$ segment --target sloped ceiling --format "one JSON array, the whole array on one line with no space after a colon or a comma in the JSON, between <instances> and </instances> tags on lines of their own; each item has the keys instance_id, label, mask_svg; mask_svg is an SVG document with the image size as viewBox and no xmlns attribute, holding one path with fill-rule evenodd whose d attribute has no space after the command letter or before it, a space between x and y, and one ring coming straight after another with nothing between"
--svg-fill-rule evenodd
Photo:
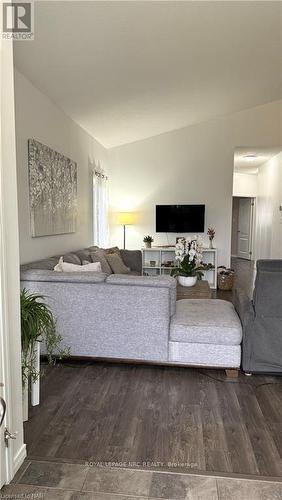
<instances>
[{"instance_id":1,"label":"sloped ceiling","mask_svg":"<svg viewBox=\"0 0 282 500\"><path fill-rule=\"evenodd\" d=\"M107 148L141 139L281 98L282 78L281 66L282 56L281 33L281 2L255 1L222 2L188 1L148 2L68 1L41 1L35 3L35 41L15 42L15 65L33 84L47 95L72 118Z\"/></svg>"}]
</instances>

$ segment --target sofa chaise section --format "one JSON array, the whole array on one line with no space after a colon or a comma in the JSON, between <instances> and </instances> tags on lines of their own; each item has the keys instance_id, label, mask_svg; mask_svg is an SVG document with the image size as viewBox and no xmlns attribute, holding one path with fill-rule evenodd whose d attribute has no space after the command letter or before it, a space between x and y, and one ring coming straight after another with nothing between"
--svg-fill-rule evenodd
<instances>
[{"instance_id":1,"label":"sofa chaise section","mask_svg":"<svg viewBox=\"0 0 282 500\"><path fill-rule=\"evenodd\" d=\"M170 329L169 352L169 360L173 362L195 365L230 368L239 368L241 360L241 353L242 327L233 305L227 301L215 299L193 299L189 300L181 300L176 303L176 314L172 319Z\"/></svg>"}]
</instances>

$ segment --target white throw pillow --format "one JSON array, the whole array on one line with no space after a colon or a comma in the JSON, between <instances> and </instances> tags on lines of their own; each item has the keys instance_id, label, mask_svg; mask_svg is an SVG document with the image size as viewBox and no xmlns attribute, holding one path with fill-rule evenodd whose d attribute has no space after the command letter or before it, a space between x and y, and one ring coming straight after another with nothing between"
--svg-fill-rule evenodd
<instances>
[{"instance_id":1,"label":"white throw pillow","mask_svg":"<svg viewBox=\"0 0 282 500\"><path fill-rule=\"evenodd\" d=\"M58 264L54 267L54 271L61 272L101 272L101 266L100 262L92 263L88 263L84 265L80 265L69 263L63 262L63 258L62 256L59 260Z\"/></svg>"},{"instance_id":2,"label":"white throw pillow","mask_svg":"<svg viewBox=\"0 0 282 500\"><path fill-rule=\"evenodd\" d=\"M54 271L58 272L62 272L62 266L63 260L63 256L61 256L59 260L57 265L54 267Z\"/></svg>"}]
</instances>

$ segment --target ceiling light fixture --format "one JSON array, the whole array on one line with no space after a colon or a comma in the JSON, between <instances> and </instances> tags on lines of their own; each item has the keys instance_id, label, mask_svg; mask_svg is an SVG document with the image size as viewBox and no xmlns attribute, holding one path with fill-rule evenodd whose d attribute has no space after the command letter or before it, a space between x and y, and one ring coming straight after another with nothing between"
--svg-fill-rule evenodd
<instances>
[{"instance_id":1,"label":"ceiling light fixture","mask_svg":"<svg viewBox=\"0 0 282 500\"><path fill-rule=\"evenodd\" d=\"M244 155L244 157L242 157L248 161L253 161L257 159L257 155L253 154L247 154L249 155Z\"/></svg>"}]
</instances>

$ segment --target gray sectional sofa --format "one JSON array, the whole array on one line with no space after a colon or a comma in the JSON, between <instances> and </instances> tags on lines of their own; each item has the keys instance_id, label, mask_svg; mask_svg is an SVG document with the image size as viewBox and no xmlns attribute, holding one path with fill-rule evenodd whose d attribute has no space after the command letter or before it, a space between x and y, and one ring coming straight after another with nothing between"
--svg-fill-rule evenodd
<instances>
[{"instance_id":1,"label":"gray sectional sofa","mask_svg":"<svg viewBox=\"0 0 282 500\"><path fill-rule=\"evenodd\" d=\"M257 260L257 271L254 291L252 300L247 296L244 290L238 288L235 290L234 299L235 307L241 319L243 327L243 346L242 367L245 372L254 373L265 373L282 374L282 259L276 260Z\"/></svg>"},{"instance_id":2,"label":"gray sectional sofa","mask_svg":"<svg viewBox=\"0 0 282 500\"><path fill-rule=\"evenodd\" d=\"M21 266L21 286L32 292L44 295L57 321L58 332L62 335L65 345L69 346L72 356L116 359L229 368L239 368L241 359L241 324L232 304L219 300L186 300L176 301L176 280L169 276L150 277L136 275L141 273L141 251L126 251L122 254L125 262L131 269L131 274L110 274L89 272L59 273L52 270L58 261L59 256ZM85 249L75 253L83 262L89 249Z\"/></svg>"}]
</instances>

